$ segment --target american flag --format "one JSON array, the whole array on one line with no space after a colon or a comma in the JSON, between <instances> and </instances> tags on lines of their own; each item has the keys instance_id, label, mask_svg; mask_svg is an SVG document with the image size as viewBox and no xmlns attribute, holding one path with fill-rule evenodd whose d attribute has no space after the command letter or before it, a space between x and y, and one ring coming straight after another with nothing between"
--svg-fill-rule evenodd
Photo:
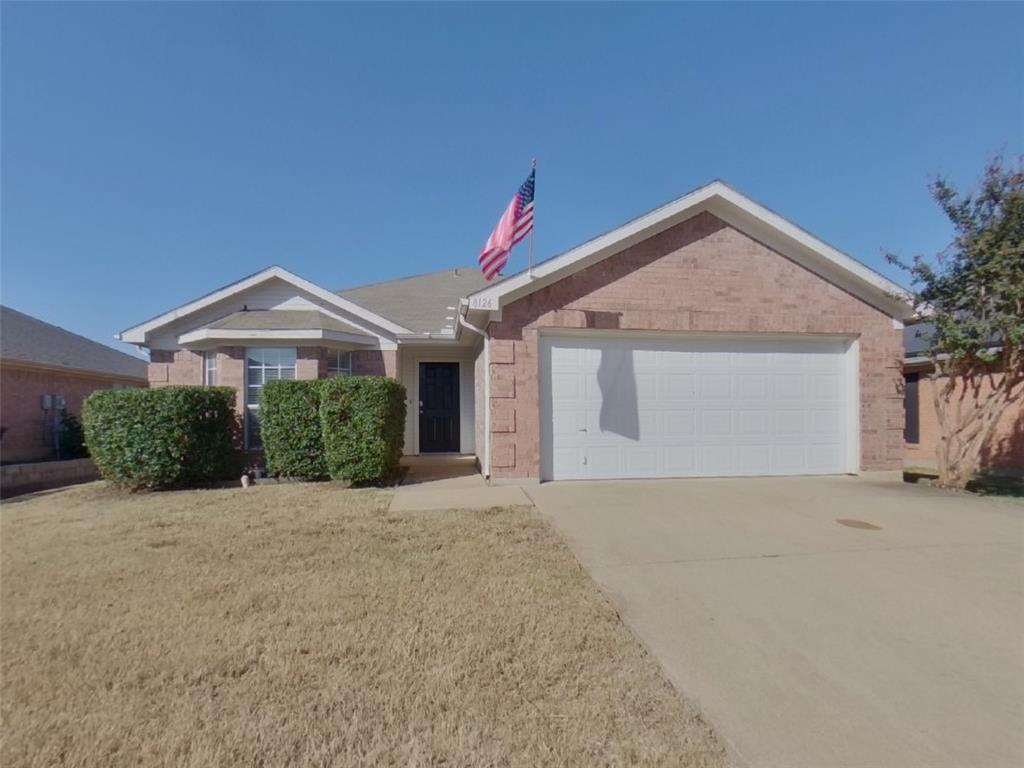
<instances>
[{"instance_id":1,"label":"american flag","mask_svg":"<svg viewBox=\"0 0 1024 768\"><path fill-rule=\"evenodd\" d=\"M512 248L533 230L534 222L534 202L535 166L526 181L522 185L506 209L479 256L479 263L485 277L489 282L506 266Z\"/></svg>"}]
</instances>

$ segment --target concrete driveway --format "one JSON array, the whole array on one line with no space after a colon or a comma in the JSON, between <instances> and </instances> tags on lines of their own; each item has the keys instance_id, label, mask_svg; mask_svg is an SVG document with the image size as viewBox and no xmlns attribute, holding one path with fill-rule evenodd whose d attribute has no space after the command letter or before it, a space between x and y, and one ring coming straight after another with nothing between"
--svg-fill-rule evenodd
<instances>
[{"instance_id":1,"label":"concrete driveway","mask_svg":"<svg viewBox=\"0 0 1024 768\"><path fill-rule=\"evenodd\" d=\"M983 499L900 483L894 476L853 477L555 483L527 489L539 509L554 522L591 575L612 598L623 617L662 664L677 688L703 710L739 764L793 768L949 766L1024 766L1024 507L1017 501Z\"/></svg>"}]
</instances>

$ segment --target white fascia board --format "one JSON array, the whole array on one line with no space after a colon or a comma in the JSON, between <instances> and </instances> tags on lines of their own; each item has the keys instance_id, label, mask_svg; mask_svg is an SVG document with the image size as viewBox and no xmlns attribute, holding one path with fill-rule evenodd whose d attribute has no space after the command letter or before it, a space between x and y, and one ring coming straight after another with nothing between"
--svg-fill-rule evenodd
<instances>
[{"instance_id":1,"label":"white fascia board","mask_svg":"<svg viewBox=\"0 0 1024 768\"><path fill-rule=\"evenodd\" d=\"M184 345L211 341L332 341L356 344L364 346L386 348L383 340L379 346L376 339L371 339L366 336L328 330L311 329L307 330L261 330L251 329L241 330L204 328L179 336L177 340L179 344Z\"/></svg>"},{"instance_id":2,"label":"white fascia board","mask_svg":"<svg viewBox=\"0 0 1024 768\"><path fill-rule=\"evenodd\" d=\"M534 267L532 275L527 271L521 272L497 284L469 295L466 300L471 309L498 311L503 304L528 294L644 240L705 210L727 220L739 214L747 222L754 223L771 230L800 246L813 256L829 275L846 275L849 287L860 288L858 295L869 294L873 304L901 318L912 316L913 312L908 292L873 270L719 181L715 181L667 204Z\"/></svg>"},{"instance_id":3,"label":"white fascia board","mask_svg":"<svg viewBox=\"0 0 1024 768\"><path fill-rule=\"evenodd\" d=\"M410 333L409 329L399 325L300 277L279 266L275 265L206 295L122 332L115 337L122 341L144 345L148 333L158 328L274 278L283 280L319 298L327 303L364 319L369 323L393 334Z\"/></svg>"},{"instance_id":4,"label":"white fascia board","mask_svg":"<svg viewBox=\"0 0 1024 768\"><path fill-rule=\"evenodd\" d=\"M444 346L466 346L466 342L461 337L454 334L435 334L428 333L424 334L414 334L398 335L397 340L399 345L421 345Z\"/></svg>"}]
</instances>

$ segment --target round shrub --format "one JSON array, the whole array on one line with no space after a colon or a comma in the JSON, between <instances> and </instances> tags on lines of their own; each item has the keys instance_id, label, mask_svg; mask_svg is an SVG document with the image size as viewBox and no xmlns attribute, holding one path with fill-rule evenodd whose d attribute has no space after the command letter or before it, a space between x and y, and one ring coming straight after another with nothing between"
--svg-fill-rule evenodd
<instances>
[{"instance_id":1,"label":"round shrub","mask_svg":"<svg viewBox=\"0 0 1024 768\"><path fill-rule=\"evenodd\" d=\"M324 453L320 410L322 380L278 380L265 383L260 398L260 431L267 468L271 475L309 480L326 479L328 474Z\"/></svg>"},{"instance_id":2,"label":"round shrub","mask_svg":"<svg viewBox=\"0 0 1024 768\"><path fill-rule=\"evenodd\" d=\"M86 445L102 476L112 483L135 490L185 487L229 478L237 468L237 456L233 441L236 425L234 410L235 390L226 387L177 386L154 389L131 389L98 391L89 396L83 407Z\"/></svg>"},{"instance_id":3,"label":"round shrub","mask_svg":"<svg viewBox=\"0 0 1024 768\"><path fill-rule=\"evenodd\" d=\"M329 379L322 382L320 412L327 470L332 479L349 481L354 484L370 484L384 481L396 475L402 452L406 413L405 388L397 381L383 377L358 376Z\"/></svg>"}]
</instances>

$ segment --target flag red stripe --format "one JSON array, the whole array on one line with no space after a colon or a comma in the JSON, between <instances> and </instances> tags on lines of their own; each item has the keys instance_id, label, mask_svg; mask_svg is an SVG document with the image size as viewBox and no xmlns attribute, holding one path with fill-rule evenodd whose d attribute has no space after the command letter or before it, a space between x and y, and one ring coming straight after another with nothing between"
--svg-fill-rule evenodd
<instances>
[{"instance_id":1,"label":"flag red stripe","mask_svg":"<svg viewBox=\"0 0 1024 768\"><path fill-rule=\"evenodd\" d=\"M533 225L533 219L532 214L531 216L525 217L516 222L514 229L514 232L517 232L524 228L527 228Z\"/></svg>"},{"instance_id":2,"label":"flag red stripe","mask_svg":"<svg viewBox=\"0 0 1024 768\"><path fill-rule=\"evenodd\" d=\"M496 264L501 264L496 268L499 269L507 263L509 252L505 250L496 250L481 257L480 264L484 271L492 270Z\"/></svg>"}]
</instances>

